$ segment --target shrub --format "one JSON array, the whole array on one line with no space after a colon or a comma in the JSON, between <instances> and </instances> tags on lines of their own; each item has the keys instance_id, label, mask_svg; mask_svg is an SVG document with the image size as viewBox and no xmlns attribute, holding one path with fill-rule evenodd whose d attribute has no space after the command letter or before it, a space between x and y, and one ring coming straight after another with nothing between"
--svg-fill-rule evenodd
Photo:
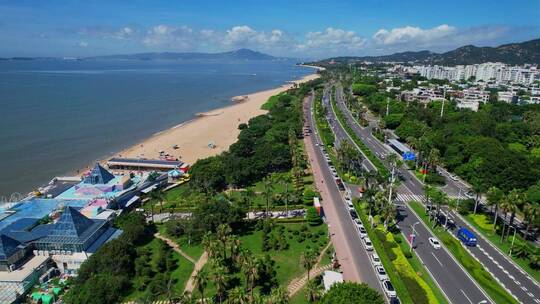
<instances>
[{"instance_id":1,"label":"shrub","mask_svg":"<svg viewBox=\"0 0 540 304\"><path fill-rule=\"evenodd\" d=\"M314 207L309 207L308 209L307 207L306 218L306 219L309 225L312 226L317 226L322 224L322 220L317 211Z\"/></svg>"}]
</instances>

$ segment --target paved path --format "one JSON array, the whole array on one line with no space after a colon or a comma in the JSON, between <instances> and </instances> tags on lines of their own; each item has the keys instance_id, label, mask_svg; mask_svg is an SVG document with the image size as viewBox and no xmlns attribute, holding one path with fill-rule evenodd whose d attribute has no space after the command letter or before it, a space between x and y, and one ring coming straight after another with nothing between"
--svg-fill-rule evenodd
<instances>
[{"instance_id":1,"label":"paved path","mask_svg":"<svg viewBox=\"0 0 540 304\"><path fill-rule=\"evenodd\" d=\"M179 245L174 241L164 236L159 233L155 233L154 236L155 237L162 240L166 242L168 246L169 246L178 253L188 260L194 264L197 262L192 258L192 257L188 255L180 249Z\"/></svg>"},{"instance_id":2,"label":"paved path","mask_svg":"<svg viewBox=\"0 0 540 304\"><path fill-rule=\"evenodd\" d=\"M320 149L315 144L321 141L317 138L316 129L311 113L313 96L309 96L306 100L304 112L306 116L305 120L311 127L313 134L304 138L306 149L310 162L316 185L322 199L322 204L328 224L332 242L335 250L337 259L343 271L344 280L358 282L365 282L373 288L381 291L380 283L372 267L366 252L361 244L361 240L348 212L345 208L344 202L326 163L323 159Z\"/></svg>"},{"instance_id":3,"label":"paved path","mask_svg":"<svg viewBox=\"0 0 540 304\"><path fill-rule=\"evenodd\" d=\"M192 293L193 290L195 286L194 279L194 278L197 274L203 267L206 263L208 259L208 256L206 250L201 256L197 262L196 261L195 266L186 284L184 292L187 292Z\"/></svg>"},{"instance_id":4,"label":"paved path","mask_svg":"<svg viewBox=\"0 0 540 304\"><path fill-rule=\"evenodd\" d=\"M330 241L320 253L314 267L310 272L310 279L318 275L324 271L330 269L332 265L332 263L325 265L321 266L319 265L329 247L330 247L332 243ZM295 294L303 287L304 287L307 282L307 271L300 277L295 278L289 283L288 288L289 295L291 298Z\"/></svg>"}]
</instances>

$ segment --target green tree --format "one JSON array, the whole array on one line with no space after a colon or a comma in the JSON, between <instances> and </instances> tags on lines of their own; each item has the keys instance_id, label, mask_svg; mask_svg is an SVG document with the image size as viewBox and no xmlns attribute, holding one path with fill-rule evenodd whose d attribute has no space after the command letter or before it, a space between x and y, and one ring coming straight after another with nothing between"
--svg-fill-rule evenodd
<instances>
[{"instance_id":1,"label":"green tree","mask_svg":"<svg viewBox=\"0 0 540 304\"><path fill-rule=\"evenodd\" d=\"M194 277L195 286L199 292L200 294L200 302L204 304L206 301L204 294L204 292L208 284L208 273L205 269L201 269Z\"/></svg>"},{"instance_id":2,"label":"green tree","mask_svg":"<svg viewBox=\"0 0 540 304\"><path fill-rule=\"evenodd\" d=\"M371 288L365 283L360 284L351 282L336 283L325 293L319 302L321 304L348 304L352 303L359 304L384 304L385 302L383 296L375 290Z\"/></svg>"},{"instance_id":3,"label":"green tree","mask_svg":"<svg viewBox=\"0 0 540 304\"><path fill-rule=\"evenodd\" d=\"M317 253L312 249L308 249L304 251L300 257L300 262L301 264L307 272L307 279L309 283L310 277L310 272L312 268L313 268L317 261Z\"/></svg>"},{"instance_id":4,"label":"green tree","mask_svg":"<svg viewBox=\"0 0 540 304\"><path fill-rule=\"evenodd\" d=\"M275 188L274 187L272 178L270 176L266 176L263 180L263 194L265 198L266 206L265 217L269 217L269 209L271 202L272 202Z\"/></svg>"},{"instance_id":5,"label":"green tree","mask_svg":"<svg viewBox=\"0 0 540 304\"><path fill-rule=\"evenodd\" d=\"M486 194L487 201L489 205L493 207L495 217L493 225L494 229L495 229L497 223L499 202L500 203L504 195L503 191L498 188L494 186L493 186L488 189L488 190Z\"/></svg>"},{"instance_id":6,"label":"green tree","mask_svg":"<svg viewBox=\"0 0 540 304\"><path fill-rule=\"evenodd\" d=\"M315 207L308 207L306 211L306 219L307 221L310 226L317 226L322 224L322 220L317 211Z\"/></svg>"}]
</instances>

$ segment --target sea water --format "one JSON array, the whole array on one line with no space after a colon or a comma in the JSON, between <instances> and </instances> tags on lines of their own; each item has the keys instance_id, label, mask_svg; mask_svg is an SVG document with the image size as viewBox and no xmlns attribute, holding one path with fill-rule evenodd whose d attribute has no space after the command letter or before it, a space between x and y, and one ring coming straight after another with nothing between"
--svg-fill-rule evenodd
<instances>
[{"instance_id":1,"label":"sea water","mask_svg":"<svg viewBox=\"0 0 540 304\"><path fill-rule=\"evenodd\" d=\"M67 174L132 145L158 132L193 118L195 114L231 104L232 97L275 87L294 79L313 73L313 69L297 66L291 61L184 62L178 61L93 60L74 61L61 60L17 60L13 61L0 61L0 197L16 192L26 193L56 176Z\"/></svg>"}]
</instances>

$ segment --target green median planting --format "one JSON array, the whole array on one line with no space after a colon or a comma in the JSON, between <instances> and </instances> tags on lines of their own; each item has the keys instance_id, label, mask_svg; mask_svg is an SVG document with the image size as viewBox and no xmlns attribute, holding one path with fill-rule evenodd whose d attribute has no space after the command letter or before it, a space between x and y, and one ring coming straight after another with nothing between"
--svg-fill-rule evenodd
<instances>
[{"instance_id":1,"label":"green median planting","mask_svg":"<svg viewBox=\"0 0 540 304\"><path fill-rule=\"evenodd\" d=\"M493 277L490 273L485 270L482 264L475 259L462 245L461 242L451 235L452 234L443 228L445 227L432 227L432 223L430 222L423 206L418 202L409 202L409 205L414 211L430 229L435 235L446 247L454 257L469 274L491 298L497 303L519 303L516 299L509 294Z\"/></svg>"},{"instance_id":2,"label":"green median planting","mask_svg":"<svg viewBox=\"0 0 540 304\"><path fill-rule=\"evenodd\" d=\"M425 272L415 269L408 258L405 253L409 250L404 251L400 244L402 240L400 235L394 235L390 232L385 231L381 225L375 226L371 229L366 211L363 205L357 203L355 207L363 222L369 236L390 280L394 286L401 303L427 304L444 303L448 303L442 294L435 286L435 284L428 275L424 276Z\"/></svg>"},{"instance_id":3,"label":"green median planting","mask_svg":"<svg viewBox=\"0 0 540 304\"><path fill-rule=\"evenodd\" d=\"M356 134L352 128L348 124L343 114L340 109L336 105L334 100L332 103L332 108L335 113L338 120L348 134L353 140L363 153L371 162L383 176L387 176L390 174L387 168L383 164L373 153L362 141Z\"/></svg>"}]
</instances>

